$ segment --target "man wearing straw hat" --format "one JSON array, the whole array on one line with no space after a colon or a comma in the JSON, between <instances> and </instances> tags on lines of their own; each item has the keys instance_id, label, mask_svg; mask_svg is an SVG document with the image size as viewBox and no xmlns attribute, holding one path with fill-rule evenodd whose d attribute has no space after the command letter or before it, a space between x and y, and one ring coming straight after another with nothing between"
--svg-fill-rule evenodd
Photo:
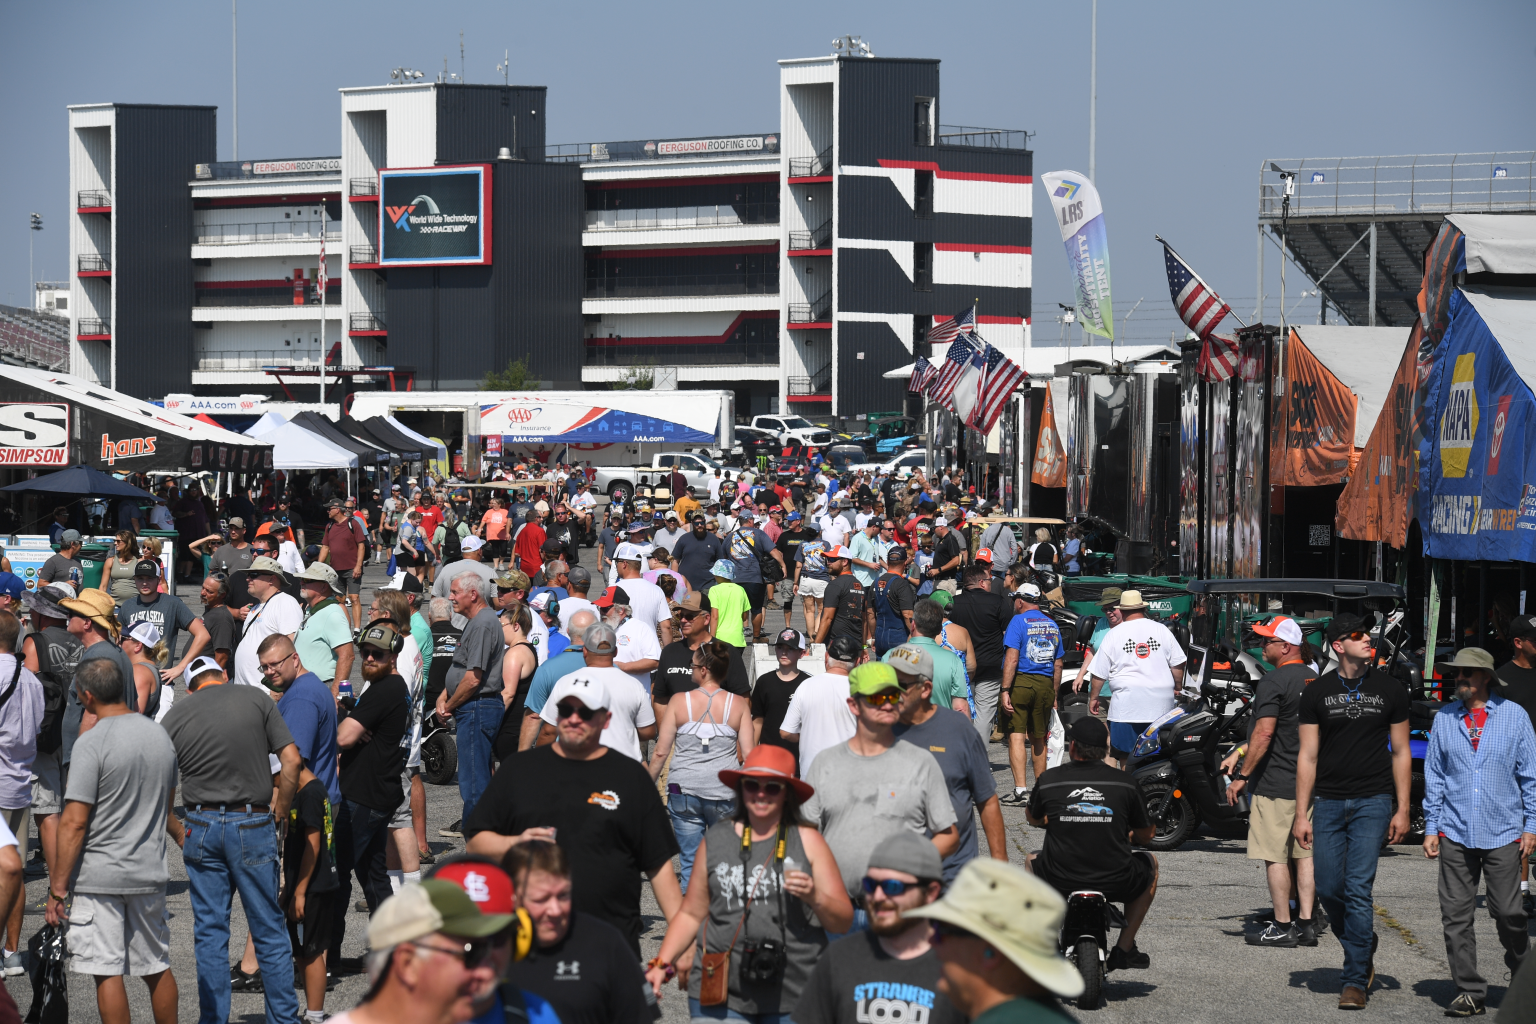
<instances>
[{"instance_id":1,"label":"man wearing straw hat","mask_svg":"<svg viewBox=\"0 0 1536 1024\"><path fill-rule=\"evenodd\" d=\"M1089 667L1090 713L1096 716L1100 709L1099 695L1107 681L1112 699L1109 716L1111 754L1124 766L1136 738L1153 721L1175 706L1175 693L1183 678L1186 656L1171 632L1161 623L1146 616L1147 606L1139 590L1124 590L1116 607L1124 619L1105 635Z\"/></svg>"},{"instance_id":2,"label":"man wearing straw hat","mask_svg":"<svg viewBox=\"0 0 1536 1024\"><path fill-rule=\"evenodd\" d=\"M971 1021L987 1024L1046 1024L1072 1020L1057 1007L1056 997L1074 998L1082 994L1084 983L1077 969L1058 953L1057 937L1065 912L1065 901L1052 887L1016 866L987 858L968 863L943 899L905 912L906 916L932 919L934 947L941 965L940 991Z\"/></svg>"}]
</instances>

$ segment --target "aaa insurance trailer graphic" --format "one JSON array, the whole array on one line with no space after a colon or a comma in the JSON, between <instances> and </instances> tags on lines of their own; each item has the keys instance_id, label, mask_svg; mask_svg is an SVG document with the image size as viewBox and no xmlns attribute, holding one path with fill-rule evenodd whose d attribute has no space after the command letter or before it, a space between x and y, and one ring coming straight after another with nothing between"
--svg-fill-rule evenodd
<instances>
[{"instance_id":1,"label":"aaa insurance trailer graphic","mask_svg":"<svg viewBox=\"0 0 1536 1024\"><path fill-rule=\"evenodd\" d=\"M698 425L689 425L643 414L604 407L553 401L509 400L481 407L481 432L486 435L501 435L504 443L510 445L553 443L567 444L676 443L709 444L716 438L714 434Z\"/></svg>"},{"instance_id":2,"label":"aaa insurance trailer graphic","mask_svg":"<svg viewBox=\"0 0 1536 1024\"><path fill-rule=\"evenodd\" d=\"M491 169L489 164L404 170L381 170L380 179L379 261L381 265L481 265L491 263Z\"/></svg>"}]
</instances>

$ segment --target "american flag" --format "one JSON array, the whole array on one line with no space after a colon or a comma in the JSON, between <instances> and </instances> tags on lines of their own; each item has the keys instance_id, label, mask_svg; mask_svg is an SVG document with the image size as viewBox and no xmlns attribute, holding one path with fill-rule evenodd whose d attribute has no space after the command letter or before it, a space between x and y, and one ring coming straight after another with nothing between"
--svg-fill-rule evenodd
<instances>
[{"instance_id":1,"label":"american flag","mask_svg":"<svg viewBox=\"0 0 1536 1024\"><path fill-rule=\"evenodd\" d=\"M956 383L976 349L973 339L979 346L980 342L973 334L963 337L956 336L950 344L945 361L937 370L928 392L928 397L935 402L953 411L953 396Z\"/></svg>"},{"instance_id":2,"label":"american flag","mask_svg":"<svg viewBox=\"0 0 1536 1024\"><path fill-rule=\"evenodd\" d=\"M984 433L989 432L1001 415L1009 398L1018 386L1026 380L1026 373L992 345L987 343L984 354L986 368L984 377L981 381L978 400L967 425Z\"/></svg>"},{"instance_id":3,"label":"american flag","mask_svg":"<svg viewBox=\"0 0 1536 1024\"><path fill-rule=\"evenodd\" d=\"M1235 338L1214 333L1215 329L1231 310L1220 298L1160 236L1165 250L1165 265L1172 300L1182 320L1203 344L1196 370L1205 380L1217 382L1230 378L1237 368L1238 348Z\"/></svg>"},{"instance_id":4,"label":"american flag","mask_svg":"<svg viewBox=\"0 0 1536 1024\"><path fill-rule=\"evenodd\" d=\"M320 292L322 304L328 287L328 278L326 262L326 245L323 230L320 242L319 265L317 273L317 284Z\"/></svg>"},{"instance_id":5,"label":"american flag","mask_svg":"<svg viewBox=\"0 0 1536 1024\"><path fill-rule=\"evenodd\" d=\"M914 366L912 374L909 379L908 392L922 394L938 371L925 357L918 357Z\"/></svg>"},{"instance_id":6,"label":"american flag","mask_svg":"<svg viewBox=\"0 0 1536 1024\"><path fill-rule=\"evenodd\" d=\"M951 342L958 334L974 332L975 324L975 311L973 307L952 318L939 319L930 328L926 339L932 344L945 344Z\"/></svg>"}]
</instances>

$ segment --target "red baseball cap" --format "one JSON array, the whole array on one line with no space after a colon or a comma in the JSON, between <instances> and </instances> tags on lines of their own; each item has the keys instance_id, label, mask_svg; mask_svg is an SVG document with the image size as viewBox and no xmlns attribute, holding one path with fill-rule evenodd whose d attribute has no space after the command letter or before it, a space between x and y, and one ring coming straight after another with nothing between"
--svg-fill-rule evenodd
<instances>
[{"instance_id":1,"label":"red baseball cap","mask_svg":"<svg viewBox=\"0 0 1536 1024\"><path fill-rule=\"evenodd\" d=\"M432 874L433 878L449 881L463 889L483 914L514 914L513 885L510 876L498 866L477 860L466 859L443 864Z\"/></svg>"},{"instance_id":2,"label":"red baseball cap","mask_svg":"<svg viewBox=\"0 0 1536 1024\"><path fill-rule=\"evenodd\" d=\"M993 562L993 555L990 549L984 547L979 549L974 559L979 562L985 562L989 563Z\"/></svg>"}]
</instances>

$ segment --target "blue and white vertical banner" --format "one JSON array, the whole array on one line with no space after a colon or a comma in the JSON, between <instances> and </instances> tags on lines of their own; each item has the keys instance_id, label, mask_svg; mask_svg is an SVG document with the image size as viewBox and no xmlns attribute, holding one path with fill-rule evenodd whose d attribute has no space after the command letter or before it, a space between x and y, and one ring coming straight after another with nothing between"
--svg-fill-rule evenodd
<instances>
[{"instance_id":1,"label":"blue and white vertical banner","mask_svg":"<svg viewBox=\"0 0 1536 1024\"><path fill-rule=\"evenodd\" d=\"M1060 171L1041 174L1041 180L1050 199L1077 285L1077 313L1084 330L1113 340L1113 319L1106 226L1099 194L1086 176L1073 171Z\"/></svg>"}]
</instances>

